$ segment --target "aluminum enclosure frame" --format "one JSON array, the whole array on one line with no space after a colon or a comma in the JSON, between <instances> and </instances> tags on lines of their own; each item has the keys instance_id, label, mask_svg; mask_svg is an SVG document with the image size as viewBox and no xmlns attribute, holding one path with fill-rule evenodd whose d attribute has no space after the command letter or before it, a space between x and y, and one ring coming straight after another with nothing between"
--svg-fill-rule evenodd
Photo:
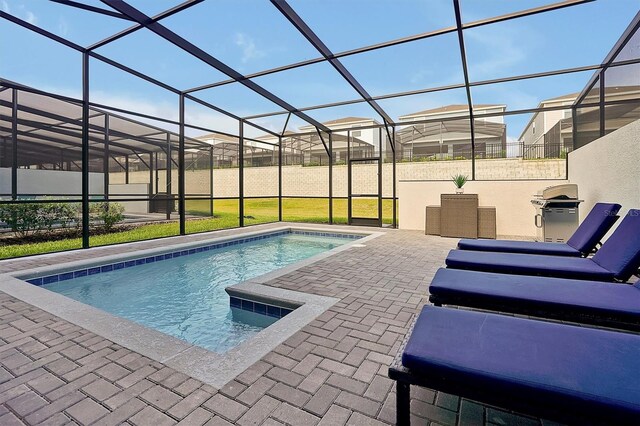
<instances>
[{"instance_id":1,"label":"aluminum enclosure frame","mask_svg":"<svg viewBox=\"0 0 640 426\"><path fill-rule=\"evenodd\" d=\"M190 197L185 191L185 128L209 131L238 138L239 172L239 226L244 226L244 200L253 197L245 197L243 182L245 140L263 143L269 143L245 137L244 125L248 125L277 138L278 158L278 218L282 220L282 199L287 197L282 192L282 141L291 115L295 115L315 127L330 156L328 189L329 211L329 223L333 223L333 200L340 197L333 197L333 133L349 129L331 129L307 115L304 111L361 103L368 103L383 120L384 124L371 127L386 133L392 149L393 177L392 194L393 212L392 226L397 226L396 209L396 127L408 124L396 122L375 102L379 100L465 88L469 114L454 119L468 119L470 124L472 179L476 179L475 172L475 141L474 114L471 87L588 71L596 71L589 83L572 106L574 142L576 129L575 117L577 107L600 106L600 133L604 135L604 106L617 103L605 101L602 89L598 103L581 103L597 80L603 90L605 71L611 67L640 63L640 59L613 63L615 57L640 27L640 11L605 60L600 64L480 81L471 81L468 74L464 37L464 30L581 5L595 0L568 0L467 23L462 22L459 0L452 0L456 21L454 26L337 53L332 52L285 0L270 1L289 21L320 53L320 57L246 75L240 73L162 25L161 21L200 4L204 0L188 0L152 17L146 15L123 0L101 0L110 9L91 6L72 0L50 0L56 3L115 19L131 21L132 26L86 47L75 43L1 10L0 17L74 50L82 54L82 99L75 99L44 92L0 79L0 88L13 91L12 103L11 136L13 147L11 200L1 200L0 203L29 202L18 200L17 175L18 162L17 155L19 98L17 92L23 90L82 105L81 129L82 133L82 194L81 198L83 214L82 232L83 248L89 247L89 152L97 149L91 145L91 112L97 108L104 109L106 142L102 153L106 162L117 149L127 149L110 140L109 118L114 111L178 126L178 206L180 235L185 235L185 203ZM452 33L457 33L464 79L464 83L375 96L371 96L366 90L339 60L341 58ZM141 30L152 32L213 68L226 74L231 79L191 88L176 88L97 53L94 50ZM100 61L179 96L179 119L175 121L98 104L91 101L89 88L90 59ZM322 62L330 63L359 95L361 99L297 108L254 82L254 78ZM281 107L283 111L241 117L197 97L197 91L225 85L238 82ZM238 136L185 123L185 100L191 101L238 121ZM280 133L259 125L251 120L287 113L287 120ZM554 107L510 111L482 115L484 117L531 113L568 108ZM153 177L153 149L132 153L143 161L141 155L149 155L149 170ZM105 180L105 198L111 202L128 198L109 197L107 176ZM210 196L213 211L213 191ZM158 127L159 132L169 132ZM435 121L423 120L414 123ZM322 136L323 131L327 136L326 140Z\"/></svg>"}]
</instances>

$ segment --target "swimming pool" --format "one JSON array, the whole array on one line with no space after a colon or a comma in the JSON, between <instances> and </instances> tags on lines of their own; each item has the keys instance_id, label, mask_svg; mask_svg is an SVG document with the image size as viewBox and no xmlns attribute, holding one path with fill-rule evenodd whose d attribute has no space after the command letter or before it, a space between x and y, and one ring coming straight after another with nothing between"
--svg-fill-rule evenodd
<instances>
[{"instance_id":1,"label":"swimming pool","mask_svg":"<svg viewBox=\"0 0 640 426\"><path fill-rule=\"evenodd\" d=\"M138 259L134 259L41 277L29 278L28 282L154 329L221 354L250 338L283 316L289 313L289 309L277 307L263 308L263 304L252 305L252 312L231 306L225 288L336 248L362 236L353 234L339 234L289 230L233 240Z\"/></svg>"}]
</instances>

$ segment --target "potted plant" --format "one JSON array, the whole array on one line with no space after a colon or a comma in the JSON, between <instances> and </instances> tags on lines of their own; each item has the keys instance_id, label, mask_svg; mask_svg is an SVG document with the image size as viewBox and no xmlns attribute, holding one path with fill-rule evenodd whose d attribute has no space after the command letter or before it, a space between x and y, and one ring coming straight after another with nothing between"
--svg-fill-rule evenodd
<instances>
[{"instance_id":1,"label":"potted plant","mask_svg":"<svg viewBox=\"0 0 640 426\"><path fill-rule=\"evenodd\" d=\"M456 194L462 194L464 191L463 187L467 181L468 180L468 176L466 175L458 174L451 177L454 184L456 187Z\"/></svg>"}]
</instances>

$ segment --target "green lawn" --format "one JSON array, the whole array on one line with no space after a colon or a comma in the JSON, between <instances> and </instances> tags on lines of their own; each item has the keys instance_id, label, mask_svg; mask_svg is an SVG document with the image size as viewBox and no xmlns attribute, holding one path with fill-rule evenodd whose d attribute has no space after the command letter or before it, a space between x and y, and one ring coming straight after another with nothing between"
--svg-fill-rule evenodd
<instances>
[{"instance_id":1,"label":"green lawn","mask_svg":"<svg viewBox=\"0 0 640 426\"><path fill-rule=\"evenodd\" d=\"M196 233L239 226L238 213L238 200L214 200L215 218L210 218L210 200L187 200L186 205L187 214L204 216L202 219L188 219L186 225L186 233ZM179 235L179 226L177 222L142 225L126 231L109 234L90 236L90 246L99 246ZM328 223L328 199L315 199L283 198L283 220L293 222ZM82 238L69 238L71 239L24 244L0 245L0 259L82 248ZM245 200L245 225L273 222L278 220L278 198ZM377 201L367 199L354 202L354 216L372 217L377 210ZM333 199L334 223L347 223L347 199ZM383 222L389 224L392 220L392 200L383 200Z\"/></svg>"}]
</instances>

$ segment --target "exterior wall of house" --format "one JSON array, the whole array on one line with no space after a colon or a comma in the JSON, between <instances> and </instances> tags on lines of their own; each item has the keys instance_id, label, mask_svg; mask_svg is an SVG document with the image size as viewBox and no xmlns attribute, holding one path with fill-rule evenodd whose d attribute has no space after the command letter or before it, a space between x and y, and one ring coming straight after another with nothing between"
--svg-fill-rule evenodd
<instances>
[{"instance_id":1,"label":"exterior wall of house","mask_svg":"<svg viewBox=\"0 0 640 426\"><path fill-rule=\"evenodd\" d=\"M563 180L549 180L545 181L533 180L511 181L470 181L464 187L466 193L479 195L479 206L494 206L496 210L496 225L498 238L521 239L534 239L537 231L534 222L535 209L530 202L532 197L537 191L548 186L567 182ZM399 200L399 223L401 229L405 229L425 231L425 209L427 205L440 205L440 195L444 193L454 193L454 185L450 182L408 181L402 181L398 184Z\"/></svg>"},{"instance_id":2,"label":"exterior wall of house","mask_svg":"<svg viewBox=\"0 0 640 426\"><path fill-rule=\"evenodd\" d=\"M545 126L546 118L545 120L545 115L550 113L548 112L544 112L542 113L537 113L535 117L531 123L527 127L523 133L521 138L524 143L525 149L529 146L536 145L542 145L544 142L544 135L546 131Z\"/></svg>"},{"instance_id":3,"label":"exterior wall of house","mask_svg":"<svg viewBox=\"0 0 640 426\"><path fill-rule=\"evenodd\" d=\"M629 208L640 209L640 119L625 126L570 153L568 157L569 163L569 181L578 185L579 197L585 201L579 211L582 220L596 202L616 202L622 205L621 215L626 214Z\"/></svg>"}]
</instances>

